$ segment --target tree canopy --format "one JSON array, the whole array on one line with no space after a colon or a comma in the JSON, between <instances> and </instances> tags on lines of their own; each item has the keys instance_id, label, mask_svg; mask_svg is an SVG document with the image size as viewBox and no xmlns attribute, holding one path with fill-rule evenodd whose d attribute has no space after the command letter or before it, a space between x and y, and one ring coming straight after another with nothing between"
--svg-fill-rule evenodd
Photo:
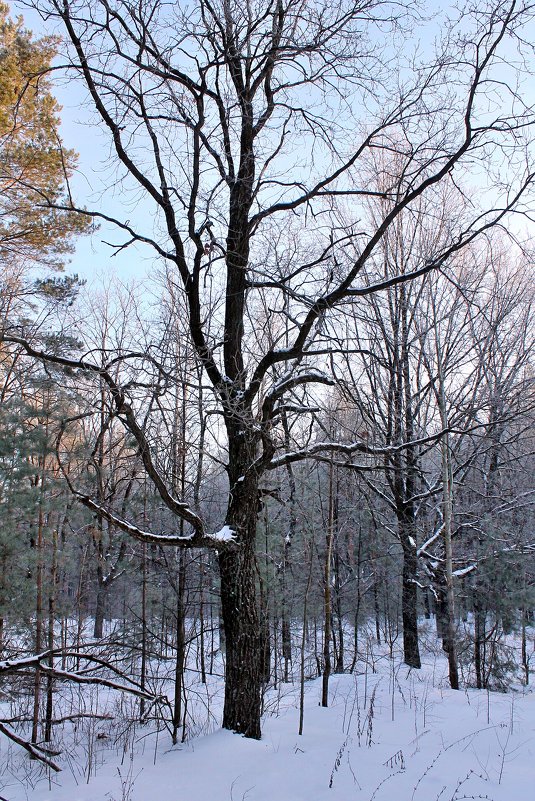
<instances>
[{"instance_id":1,"label":"tree canopy","mask_svg":"<svg viewBox=\"0 0 535 801\"><path fill-rule=\"evenodd\" d=\"M55 268L62 267L65 255L72 250L72 236L87 227L87 219L52 207L63 201L68 193L68 178L76 164L75 151L63 149L59 132L60 108L51 90L50 71L59 43L58 39L50 36L34 40L31 33L25 29L21 18L14 20L9 17L7 5L0 3L0 258L3 268L18 265L39 264Z\"/></svg>"}]
</instances>

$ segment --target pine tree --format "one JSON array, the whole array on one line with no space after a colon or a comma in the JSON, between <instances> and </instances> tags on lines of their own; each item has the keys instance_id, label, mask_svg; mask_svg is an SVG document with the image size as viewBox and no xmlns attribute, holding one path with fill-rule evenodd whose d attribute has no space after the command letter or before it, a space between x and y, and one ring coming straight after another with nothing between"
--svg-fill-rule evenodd
<instances>
[{"instance_id":1,"label":"pine tree","mask_svg":"<svg viewBox=\"0 0 535 801\"><path fill-rule=\"evenodd\" d=\"M75 151L63 149L58 131L60 108L52 93L49 75L52 61L57 51L58 41L54 36L33 40L30 32L25 29L21 17L14 21L8 17L8 6L0 2L0 262L4 281L13 280L13 275L20 275L21 265L40 264L57 269L62 267L65 254L72 250L72 236L87 229L88 219L69 211L68 178L76 163Z\"/></svg>"}]
</instances>

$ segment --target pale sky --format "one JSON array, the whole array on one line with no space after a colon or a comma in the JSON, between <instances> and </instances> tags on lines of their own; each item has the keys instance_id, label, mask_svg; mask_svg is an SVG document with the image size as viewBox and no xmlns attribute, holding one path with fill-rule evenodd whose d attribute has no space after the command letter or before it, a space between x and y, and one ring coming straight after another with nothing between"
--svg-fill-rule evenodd
<instances>
[{"instance_id":1,"label":"pale sky","mask_svg":"<svg viewBox=\"0 0 535 801\"><path fill-rule=\"evenodd\" d=\"M110 178L113 174L108 158L109 152L109 138L94 122L95 118L91 103L78 82L62 80L55 83L54 92L63 108L61 115L61 133L65 146L79 152L79 169L72 179L72 190L75 201L90 208L136 223L139 229L151 234L152 201L148 200L139 192L137 196L118 187L115 191L104 191L106 186L110 186ZM140 280L151 273L156 263L150 249L132 246L112 258L113 250L101 241L119 243L123 241L122 234L111 226L102 225L92 236L81 237L66 272L76 273L90 281L114 276L122 281ZM52 32L33 10L12 1L12 16L22 12L27 27L33 31L35 37ZM429 44L433 37L430 29Z\"/></svg>"},{"instance_id":2,"label":"pale sky","mask_svg":"<svg viewBox=\"0 0 535 801\"><path fill-rule=\"evenodd\" d=\"M151 212L148 203L127 203L125 212L124 195L121 199L122 212L117 212L119 205L118 192L104 192L101 175L109 176L109 169L104 170L109 152L109 139L94 122L95 116L86 94L78 82L61 80L54 83L54 94L62 107L61 116L61 134L65 148L74 149L79 155L79 168L70 181L75 202L111 215L115 212L121 217L133 221L145 221ZM93 235L79 237L75 251L65 269L68 274L76 273L90 282L94 279L98 283L113 276L124 282L146 278L154 263L151 251L147 248L131 247L113 257L111 248L104 244L102 240L114 243L123 242L122 235L112 226L102 225ZM10 2L12 17L22 14L27 29L32 31L34 38L53 32L41 19L35 11L18 3Z\"/></svg>"}]
</instances>

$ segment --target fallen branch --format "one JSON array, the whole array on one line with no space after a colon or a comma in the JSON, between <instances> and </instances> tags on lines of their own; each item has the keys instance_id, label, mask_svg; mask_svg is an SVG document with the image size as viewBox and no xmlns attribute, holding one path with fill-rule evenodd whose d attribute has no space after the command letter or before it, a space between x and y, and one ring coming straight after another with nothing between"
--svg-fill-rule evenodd
<instances>
[{"instance_id":1,"label":"fallen branch","mask_svg":"<svg viewBox=\"0 0 535 801\"><path fill-rule=\"evenodd\" d=\"M31 756L33 758L44 764L56 772L60 772L61 769L47 754L54 756L59 755L59 752L48 750L33 744L20 737L11 729L0 721L0 732L26 750Z\"/></svg>"},{"instance_id":2,"label":"fallen branch","mask_svg":"<svg viewBox=\"0 0 535 801\"><path fill-rule=\"evenodd\" d=\"M109 720L113 720L113 716L108 714L86 713L75 713L73 714L64 716L60 718L53 719L49 721L51 725L61 725L62 723L69 722L80 719ZM31 723L34 718L27 716L17 716L9 718L0 718L0 723L8 724L13 723ZM39 722L46 723L45 719L43 719Z\"/></svg>"}]
</instances>

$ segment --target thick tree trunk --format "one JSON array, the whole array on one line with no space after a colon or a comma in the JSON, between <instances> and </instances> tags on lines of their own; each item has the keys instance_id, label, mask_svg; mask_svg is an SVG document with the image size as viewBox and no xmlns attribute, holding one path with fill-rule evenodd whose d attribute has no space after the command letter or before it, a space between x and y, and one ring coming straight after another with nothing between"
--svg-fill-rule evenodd
<instances>
[{"instance_id":1,"label":"thick tree trunk","mask_svg":"<svg viewBox=\"0 0 535 801\"><path fill-rule=\"evenodd\" d=\"M402 590L402 612L403 630L404 660L407 665L416 668L421 668L418 635L417 608L417 586L416 582L417 568L417 559L416 550L409 542L409 547L404 547Z\"/></svg>"},{"instance_id":2,"label":"thick tree trunk","mask_svg":"<svg viewBox=\"0 0 535 801\"><path fill-rule=\"evenodd\" d=\"M221 604L226 643L226 665L223 727L252 738L260 739L261 689L261 640L259 628L259 614L256 587L256 570L254 548L254 541L246 541L239 547L222 551L219 555L219 563L221 586Z\"/></svg>"},{"instance_id":3,"label":"thick tree trunk","mask_svg":"<svg viewBox=\"0 0 535 801\"><path fill-rule=\"evenodd\" d=\"M258 485L259 475L254 467L258 448L258 430L248 408L239 408L239 398L231 402L226 420L229 446L228 475L230 488L229 501L225 523L234 533L236 542L219 550L219 563L221 594L221 609L226 643L225 692L223 726L249 738L260 739L264 648L261 614L257 584L259 576L255 550L258 515L261 509Z\"/></svg>"}]
</instances>

